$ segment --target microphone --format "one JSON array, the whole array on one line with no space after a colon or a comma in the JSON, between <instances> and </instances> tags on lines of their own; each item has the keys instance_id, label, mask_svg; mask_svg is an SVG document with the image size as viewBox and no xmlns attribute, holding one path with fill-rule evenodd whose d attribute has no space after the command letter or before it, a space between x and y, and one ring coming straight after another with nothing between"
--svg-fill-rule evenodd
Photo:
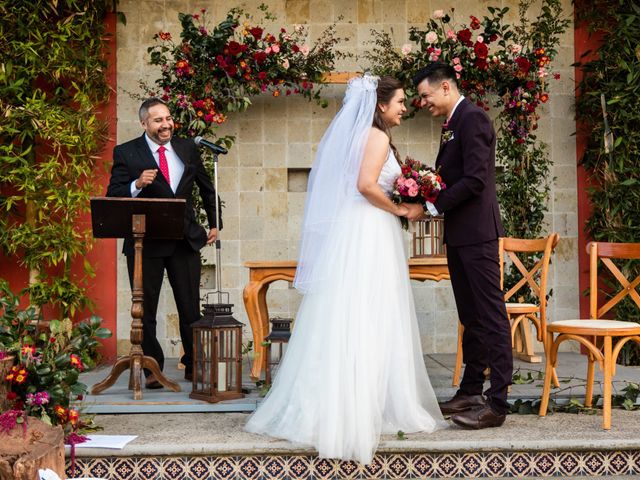
<instances>
[{"instance_id":1,"label":"microphone","mask_svg":"<svg viewBox=\"0 0 640 480\"><path fill-rule=\"evenodd\" d=\"M203 146L208 148L216 154L227 154L228 150L211 142L206 140L201 136L196 136L194 139L194 143L198 146Z\"/></svg>"}]
</instances>

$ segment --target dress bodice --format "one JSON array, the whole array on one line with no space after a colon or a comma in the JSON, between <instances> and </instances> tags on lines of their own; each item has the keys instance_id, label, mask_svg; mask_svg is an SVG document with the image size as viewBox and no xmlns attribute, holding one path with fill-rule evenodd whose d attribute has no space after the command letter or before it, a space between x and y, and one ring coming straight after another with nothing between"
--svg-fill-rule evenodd
<instances>
[{"instance_id":1,"label":"dress bodice","mask_svg":"<svg viewBox=\"0 0 640 480\"><path fill-rule=\"evenodd\" d=\"M378 179L378 183L387 194L391 194L393 190L394 183L396 179L401 173L401 169L398 163L392 150L389 148L389 153L386 161L382 169Z\"/></svg>"}]
</instances>

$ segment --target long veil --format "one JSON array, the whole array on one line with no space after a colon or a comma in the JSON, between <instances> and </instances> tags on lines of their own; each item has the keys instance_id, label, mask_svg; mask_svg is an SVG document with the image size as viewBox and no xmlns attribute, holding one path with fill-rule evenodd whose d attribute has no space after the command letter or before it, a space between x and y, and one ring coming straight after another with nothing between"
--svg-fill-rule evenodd
<instances>
[{"instance_id":1,"label":"long veil","mask_svg":"<svg viewBox=\"0 0 640 480\"><path fill-rule=\"evenodd\" d=\"M339 219L339 210L345 207L347 202L357 197L357 181L364 150L372 124L376 105L377 77L366 75L350 80L341 108L320 141L309 178L300 245L300 251L294 285L299 290L306 293L312 290L322 279L317 263Z\"/></svg>"}]
</instances>

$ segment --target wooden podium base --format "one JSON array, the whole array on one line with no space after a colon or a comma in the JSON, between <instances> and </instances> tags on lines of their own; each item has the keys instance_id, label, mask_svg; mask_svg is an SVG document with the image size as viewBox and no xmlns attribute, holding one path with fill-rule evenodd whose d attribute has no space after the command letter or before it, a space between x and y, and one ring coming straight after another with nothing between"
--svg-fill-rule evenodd
<instances>
[{"instance_id":1,"label":"wooden podium base","mask_svg":"<svg viewBox=\"0 0 640 480\"><path fill-rule=\"evenodd\" d=\"M129 384L128 386L129 390L133 390L133 396L134 400L139 400L143 399L141 378L143 369L149 369L155 377L157 381L165 387L175 392L180 392L181 388L177 383L165 377L161 371L157 362L154 358L138 354L130 354L117 360L108 376L102 381L94 385L91 390L91 394L98 394L112 386L123 372L128 369L130 370Z\"/></svg>"}]
</instances>

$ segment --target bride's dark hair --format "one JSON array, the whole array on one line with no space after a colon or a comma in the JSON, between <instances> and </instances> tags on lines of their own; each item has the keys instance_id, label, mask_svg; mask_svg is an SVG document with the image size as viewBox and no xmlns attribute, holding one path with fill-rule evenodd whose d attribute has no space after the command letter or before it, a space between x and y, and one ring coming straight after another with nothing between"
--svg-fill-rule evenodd
<instances>
[{"instance_id":1,"label":"bride's dark hair","mask_svg":"<svg viewBox=\"0 0 640 480\"><path fill-rule=\"evenodd\" d=\"M403 89L403 85L401 81L391 76L381 76L378 81L376 93L377 97L377 102L374 114L372 125L385 133L389 137L390 147L393 152L396 159L399 163L401 162L399 154L396 148L393 144L389 126L385 122L382 117L380 108L380 104L388 104L391 100L398 89Z\"/></svg>"}]
</instances>

